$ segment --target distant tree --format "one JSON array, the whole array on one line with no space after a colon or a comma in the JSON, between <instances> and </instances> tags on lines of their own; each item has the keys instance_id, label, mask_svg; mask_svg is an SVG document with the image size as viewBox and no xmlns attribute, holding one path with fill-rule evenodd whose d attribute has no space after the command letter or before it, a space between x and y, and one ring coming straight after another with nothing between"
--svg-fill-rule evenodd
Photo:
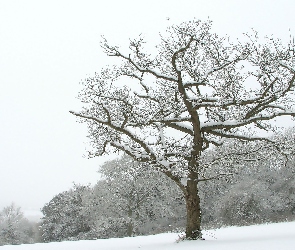
<instances>
[{"instance_id":1,"label":"distant tree","mask_svg":"<svg viewBox=\"0 0 295 250\"><path fill-rule=\"evenodd\" d=\"M86 233L91 230L88 224L87 225L88 220L84 212L84 208L83 195L90 189L86 186L75 185L74 187L68 191L63 192L57 195L48 203L41 210L44 215L41 221L41 227L42 237L43 241L47 242L56 241L71 240L75 240L80 239L79 235Z\"/></svg>"},{"instance_id":2,"label":"distant tree","mask_svg":"<svg viewBox=\"0 0 295 250\"><path fill-rule=\"evenodd\" d=\"M21 208L12 203L11 205L4 208L0 213L0 245L13 245L27 243L33 243L34 239L33 226L24 216L23 211L22 213Z\"/></svg>"},{"instance_id":3,"label":"distant tree","mask_svg":"<svg viewBox=\"0 0 295 250\"><path fill-rule=\"evenodd\" d=\"M102 175L103 179L98 182L93 191L94 198L89 203L93 202L97 205L92 213L97 217L93 220L96 224L97 236L106 238L128 236L151 233L157 231L163 231L171 229L177 227L183 217L184 207L182 193L172 185L171 180L161 173L148 168L142 164L135 162L131 157L124 155L123 157L107 162L101 166L99 171ZM177 202L176 198L180 199Z\"/></svg>"},{"instance_id":4,"label":"distant tree","mask_svg":"<svg viewBox=\"0 0 295 250\"><path fill-rule=\"evenodd\" d=\"M215 227L227 225L242 225L267 222L274 222L288 219L292 221L295 217L292 211L295 207L294 176L295 171L294 150L295 143L294 136L294 128L282 132L276 139L278 150L263 142L252 142L252 144L226 142L221 146L206 152L206 156L203 155L206 161L202 164L203 166L210 165L210 171L221 177L223 173L228 173L221 178L212 180L209 182L204 182L200 185L202 206L203 221L206 227Z\"/></svg>"},{"instance_id":5,"label":"distant tree","mask_svg":"<svg viewBox=\"0 0 295 250\"><path fill-rule=\"evenodd\" d=\"M280 212L282 212L283 219L287 218L291 220L295 220L295 178L294 180L295 172L295 127L293 127L288 129L283 133L276 138L280 143L279 145L286 158L285 163L280 165L278 168L277 174L271 184L272 184L271 189L279 195L284 202L284 209Z\"/></svg>"},{"instance_id":6,"label":"distant tree","mask_svg":"<svg viewBox=\"0 0 295 250\"><path fill-rule=\"evenodd\" d=\"M237 183L231 186L222 196L219 200L219 202L216 207L216 215L218 219L222 221L222 225L239 225L256 224L263 223L271 221L272 213L276 210L280 209L281 205L281 201L278 196L274 195L268 186L263 182L256 179L251 176L245 177Z\"/></svg>"},{"instance_id":7,"label":"distant tree","mask_svg":"<svg viewBox=\"0 0 295 250\"><path fill-rule=\"evenodd\" d=\"M110 45L105 39L101 44L107 55L118 58L121 65L107 67L84 81L84 88L80 94L81 101L85 104L81 112L70 112L88 123L90 137L94 151L89 155L94 156L113 153L115 151L123 151L138 161L147 163L145 167L160 170L175 182L182 191L186 201L187 218L186 235L188 239L202 239L201 226L201 211L198 184L209 177L204 178L199 174L202 167L202 155L213 146L221 146L225 138L229 138L246 142L259 141L266 141L273 143L270 139L257 135L260 131L273 129L270 122L273 118L284 116L294 116L295 47L293 43L284 46L280 40L269 38L265 44L259 44L256 32L245 37L246 41L233 43L226 37L222 37L210 32L211 23L195 20L169 27L166 34L161 35L161 43L156 47L156 51L146 52L144 48L144 41L141 37L130 41L130 52L124 53L119 47Z\"/></svg>"}]
</instances>

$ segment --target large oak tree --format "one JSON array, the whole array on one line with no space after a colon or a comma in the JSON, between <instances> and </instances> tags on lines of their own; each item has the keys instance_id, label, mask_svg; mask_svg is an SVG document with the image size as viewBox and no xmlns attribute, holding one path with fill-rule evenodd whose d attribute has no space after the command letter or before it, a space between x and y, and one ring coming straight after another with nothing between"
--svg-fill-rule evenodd
<instances>
[{"instance_id":1,"label":"large oak tree","mask_svg":"<svg viewBox=\"0 0 295 250\"><path fill-rule=\"evenodd\" d=\"M279 40L267 39L264 44L260 44L255 32L251 35L246 35L242 41L231 42L228 38L222 37L210 32L211 22L192 21L168 28L166 33L161 35L161 41L150 54L145 51L142 37L130 41L130 53L123 53L117 46L113 46L104 38L102 45L107 55L118 58L119 64L107 67L84 81L84 88L80 93L80 99L85 105L81 112L70 112L87 122L93 148L92 155L97 156L111 153L117 150L123 151L139 162L148 162L147 166L163 172L179 186L186 199L187 216L186 237L190 239L202 239L201 226L201 214L198 183L211 178L200 173L202 167L202 152L219 145L227 138L245 141L271 141L259 135L259 130L271 130L271 120L277 117L295 115L294 102L294 83L295 77L294 44L283 45Z\"/></svg>"}]
</instances>

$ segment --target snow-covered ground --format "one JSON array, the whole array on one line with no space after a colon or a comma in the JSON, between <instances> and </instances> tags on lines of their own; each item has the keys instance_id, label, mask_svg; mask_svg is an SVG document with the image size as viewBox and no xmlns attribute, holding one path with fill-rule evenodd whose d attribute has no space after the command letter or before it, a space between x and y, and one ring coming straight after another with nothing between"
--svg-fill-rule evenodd
<instances>
[{"instance_id":1,"label":"snow-covered ground","mask_svg":"<svg viewBox=\"0 0 295 250\"><path fill-rule=\"evenodd\" d=\"M51 243L44 243L28 245L10 246L4 246L0 247L1 250L85 250L150 250L204 250L266 250L295 250L295 222L288 222L286 223L282 223L241 227L234 227L224 228L216 230L212 230L204 232L205 241L183 241L177 244L178 235L171 233L148 236L144 236L128 238L105 239L86 241Z\"/></svg>"}]
</instances>

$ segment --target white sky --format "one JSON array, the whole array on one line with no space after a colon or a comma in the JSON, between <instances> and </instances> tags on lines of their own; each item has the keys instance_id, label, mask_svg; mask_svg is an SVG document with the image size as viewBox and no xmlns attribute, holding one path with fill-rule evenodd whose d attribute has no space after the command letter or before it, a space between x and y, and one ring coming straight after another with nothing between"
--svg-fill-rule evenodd
<instances>
[{"instance_id":1,"label":"white sky","mask_svg":"<svg viewBox=\"0 0 295 250\"><path fill-rule=\"evenodd\" d=\"M84 157L87 131L85 126L76 122L76 118L69 114L69 110L79 110L80 105L76 97L80 87L79 82L110 61L102 52L99 43L103 34L116 44L127 45L128 39L143 33L149 38L155 37L169 25L197 18L204 20L210 18L213 22L213 30L221 34L228 34L234 38L253 28L264 36L272 34L285 40L289 39L290 33L295 35L295 1L259 0L186 0L112 1L42 0L0 0L0 208L14 202L25 210L38 210L55 195L70 188L73 182L80 183L95 183L99 176L96 172L103 159L88 160Z\"/></svg>"}]
</instances>

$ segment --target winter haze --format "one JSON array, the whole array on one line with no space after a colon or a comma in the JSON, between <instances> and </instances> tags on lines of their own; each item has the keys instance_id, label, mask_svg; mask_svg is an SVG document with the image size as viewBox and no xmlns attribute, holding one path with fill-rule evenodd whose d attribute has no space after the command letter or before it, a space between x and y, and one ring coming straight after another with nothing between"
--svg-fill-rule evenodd
<instances>
[{"instance_id":1,"label":"winter haze","mask_svg":"<svg viewBox=\"0 0 295 250\"><path fill-rule=\"evenodd\" d=\"M229 34L232 38L242 37L242 33L250 31L252 27L262 35L273 35L287 41L295 31L294 1L270 1L262 0L236 1L200 0L165 1L26 1L0 0L0 143L0 209L14 201L29 215L33 215L56 194L70 188L73 183L95 183L99 177L97 170L106 158L90 159L85 158L87 148L86 127L76 122L76 118L70 114L69 110L80 110L80 103L76 98L80 88L79 82L112 61L103 54L99 43L103 34L110 42L127 47L128 39L143 33L149 42L168 26L195 18L205 20L209 17L213 22L213 30L220 34Z\"/></svg>"}]
</instances>

